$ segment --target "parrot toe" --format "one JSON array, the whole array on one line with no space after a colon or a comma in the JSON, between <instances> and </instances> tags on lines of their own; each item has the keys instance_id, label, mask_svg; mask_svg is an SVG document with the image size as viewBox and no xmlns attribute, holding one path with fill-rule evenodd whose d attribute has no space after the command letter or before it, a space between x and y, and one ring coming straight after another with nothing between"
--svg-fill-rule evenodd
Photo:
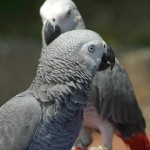
<instances>
[{"instance_id":1,"label":"parrot toe","mask_svg":"<svg viewBox=\"0 0 150 150\"><path fill-rule=\"evenodd\" d=\"M96 147L91 147L87 150L107 150L107 148L103 145L99 145Z\"/></svg>"}]
</instances>

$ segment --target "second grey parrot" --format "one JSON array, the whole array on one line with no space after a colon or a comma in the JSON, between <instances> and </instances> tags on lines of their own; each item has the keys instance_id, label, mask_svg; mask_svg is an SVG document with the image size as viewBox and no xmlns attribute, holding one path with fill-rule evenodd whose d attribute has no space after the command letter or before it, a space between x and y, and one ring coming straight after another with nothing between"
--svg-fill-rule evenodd
<instances>
[{"instance_id":1,"label":"second grey parrot","mask_svg":"<svg viewBox=\"0 0 150 150\"><path fill-rule=\"evenodd\" d=\"M92 84L91 89L91 95L86 108L84 112L84 117L83 126L79 138L75 143L75 147L81 149L86 149L91 142L92 142L92 138L91 134L93 129L101 132L102 137L104 142L104 146L109 150L113 149L112 148L112 142L113 134L116 133L128 144L132 150L150 150L150 144L148 139L145 133L145 121L143 117L142 113L138 105L134 90L129 78L125 70L116 58L116 64L112 72L108 70L104 72L97 73ZM54 39L62 33L72 30L85 29L84 22L75 4L70 0L46 0L40 9L40 14L42 18L43 23L42 34L43 47L49 44Z\"/></svg>"},{"instance_id":2,"label":"second grey parrot","mask_svg":"<svg viewBox=\"0 0 150 150\"><path fill-rule=\"evenodd\" d=\"M40 60L37 70L37 73L29 89L24 92L17 95L0 107L0 150L70 150L72 147L81 128L83 116L83 110L87 101L87 98L90 94L90 85L97 71L103 70L110 66L113 67L115 62L115 56L113 52L98 34L92 31L86 30L75 30L63 34L53 41L49 46L42 50L42 54Z\"/></svg>"}]
</instances>

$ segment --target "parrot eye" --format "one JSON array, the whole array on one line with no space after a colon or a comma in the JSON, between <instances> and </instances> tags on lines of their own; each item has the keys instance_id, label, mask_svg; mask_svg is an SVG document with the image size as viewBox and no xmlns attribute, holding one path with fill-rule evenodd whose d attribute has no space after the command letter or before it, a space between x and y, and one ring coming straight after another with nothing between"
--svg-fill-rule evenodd
<instances>
[{"instance_id":1,"label":"parrot eye","mask_svg":"<svg viewBox=\"0 0 150 150\"><path fill-rule=\"evenodd\" d=\"M94 45L90 45L88 48L89 53L90 52L93 52L95 50L95 46Z\"/></svg>"},{"instance_id":2,"label":"parrot eye","mask_svg":"<svg viewBox=\"0 0 150 150\"><path fill-rule=\"evenodd\" d=\"M68 18L71 14L71 12L70 8L67 12L67 13Z\"/></svg>"}]
</instances>

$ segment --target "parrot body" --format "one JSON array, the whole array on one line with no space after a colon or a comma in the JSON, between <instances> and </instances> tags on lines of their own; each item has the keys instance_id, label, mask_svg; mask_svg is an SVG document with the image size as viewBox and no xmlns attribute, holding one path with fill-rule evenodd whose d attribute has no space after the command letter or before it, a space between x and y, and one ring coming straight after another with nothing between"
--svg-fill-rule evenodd
<instances>
[{"instance_id":1,"label":"parrot body","mask_svg":"<svg viewBox=\"0 0 150 150\"><path fill-rule=\"evenodd\" d=\"M128 145L134 150L149 150L149 141L145 132L145 121L142 115L142 113L138 105L134 92L133 87L123 67L117 61L112 72L111 70L112 75L110 77L110 71L106 69L106 72L97 73L92 83L91 94L88 100L87 107L84 111L83 126L80 133L79 137L75 144L75 147L79 147L85 150L92 142L92 133L93 129L101 133L105 146L108 150L112 149L112 144L113 134L115 133ZM126 96L124 96L124 91L126 91ZM109 85L115 85L114 87ZM95 146L95 150L97 149Z\"/></svg>"},{"instance_id":2,"label":"parrot body","mask_svg":"<svg viewBox=\"0 0 150 150\"><path fill-rule=\"evenodd\" d=\"M49 46L42 50L42 54L40 60L37 70L37 74L28 90L19 94L0 107L0 150L69 150L71 149L80 130L82 124L83 114L83 110L87 102L87 98L90 94L90 84L97 71L105 70L109 66L113 67L115 62L115 57L113 51L109 49L107 45L99 35L92 31L86 30L75 30L63 34L53 41Z\"/></svg>"},{"instance_id":3,"label":"parrot body","mask_svg":"<svg viewBox=\"0 0 150 150\"><path fill-rule=\"evenodd\" d=\"M129 145L132 150L150 150L150 144L145 132L145 121L142 114L137 102L133 87L127 74L125 70L116 58L116 64L112 72L110 70L106 70L106 72L97 73L95 77L91 86L91 95L88 101L87 106L84 112L84 119L82 128L79 137L74 146L74 148L86 149L91 142L92 142L92 138L91 134L93 129L101 132L102 137L104 142L104 146L109 150L112 150L112 141L114 133L118 134L125 143ZM70 0L46 0L40 9L40 14L43 22L42 35L43 48L50 43L58 36L62 33L72 30L85 29L85 25L83 20L75 4Z\"/></svg>"}]
</instances>

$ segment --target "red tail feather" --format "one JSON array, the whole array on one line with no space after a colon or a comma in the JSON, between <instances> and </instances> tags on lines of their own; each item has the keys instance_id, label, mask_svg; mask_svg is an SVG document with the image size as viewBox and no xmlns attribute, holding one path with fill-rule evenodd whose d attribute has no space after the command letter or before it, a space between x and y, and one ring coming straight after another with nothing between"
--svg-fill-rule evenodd
<instances>
[{"instance_id":1,"label":"red tail feather","mask_svg":"<svg viewBox=\"0 0 150 150\"><path fill-rule=\"evenodd\" d=\"M76 150L84 150L82 148L78 147L77 146Z\"/></svg>"},{"instance_id":2,"label":"red tail feather","mask_svg":"<svg viewBox=\"0 0 150 150\"><path fill-rule=\"evenodd\" d=\"M129 139L123 139L126 144L128 144L131 149L132 150L150 150L150 142L145 133L139 133L134 135Z\"/></svg>"}]
</instances>

